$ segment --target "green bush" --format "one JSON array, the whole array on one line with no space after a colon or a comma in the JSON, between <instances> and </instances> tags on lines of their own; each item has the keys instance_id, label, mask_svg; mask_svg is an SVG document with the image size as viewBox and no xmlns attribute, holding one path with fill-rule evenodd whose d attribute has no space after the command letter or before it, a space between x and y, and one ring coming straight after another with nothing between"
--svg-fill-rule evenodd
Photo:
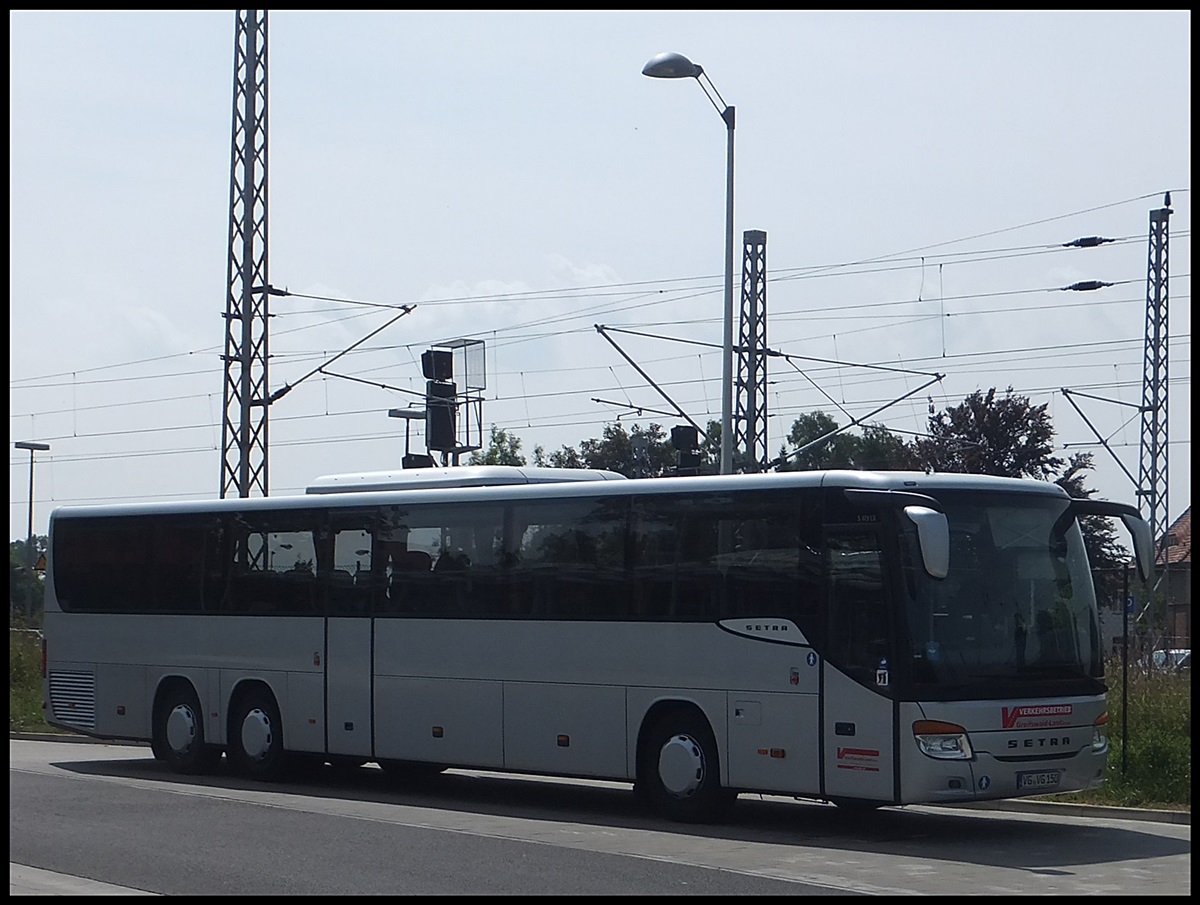
<instances>
[{"instance_id":1,"label":"green bush","mask_svg":"<svg viewBox=\"0 0 1200 905\"><path fill-rule=\"evenodd\" d=\"M1054 800L1061 800L1129 807L1190 809L1191 751L1190 720L1190 674L1157 673L1148 675L1131 667L1128 677L1127 749L1123 754L1122 731L1122 684L1120 667L1108 668L1108 732L1110 747L1104 787L1085 792L1054 796Z\"/></svg>"},{"instance_id":2,"label":"green bush","mask_svg":"<svg viewBox=\"0 0 1200 905\"><path fill-rule=\"evenodd\" d=\"M43 721L42 699L41 650L40 636L33 632L10 630L10 731L41 731L48 728Z\"/></svg>"}]
</instances>

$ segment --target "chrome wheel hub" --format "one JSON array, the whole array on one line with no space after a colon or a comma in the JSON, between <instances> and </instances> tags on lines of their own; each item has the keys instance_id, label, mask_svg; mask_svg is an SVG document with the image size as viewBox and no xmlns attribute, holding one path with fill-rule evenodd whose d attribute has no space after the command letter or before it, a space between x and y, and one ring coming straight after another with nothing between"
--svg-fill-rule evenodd
<instances>
[{"instance_id":1,"label":"chrome wheel hub","mask_svg":"<svg viewBox=\"0 0 1200 905\"><path fill-rule=\"evenodd\" d=\"M243 720L241 728L241 740L243 750L250 759L257 761L263 760L270 752L273 736L271 723L268 717L262 710L255 708L247 713Z\"/></svg>"},{"instance_id":2,"label":"chrome wheel hub","mask_svg":"<svg viewBox=\"0 0 1200 905\"><path fill-rule=\"evenodd\" d=\"M166 740L171 750L178 755L183 755L187 753L195 742L197 731L197 721L196 716L191 707L185 704L178 704L169 713L166 724Z\"/></svg>"},{"instance_id":3,"label":"chrome wheel hub","mask_svg":"<svg viewBox=\"0 0 1200 905\"><path fill-rule=\"evenodd\" d=\"M691 797L700 787L703 781L705 772L705 763L702 750L698 743L689 736L680 734L674 736L665 743L660 752L658 766L660 780L666 792L673 797L683 799Z\"/></svg>"}]
</instances>

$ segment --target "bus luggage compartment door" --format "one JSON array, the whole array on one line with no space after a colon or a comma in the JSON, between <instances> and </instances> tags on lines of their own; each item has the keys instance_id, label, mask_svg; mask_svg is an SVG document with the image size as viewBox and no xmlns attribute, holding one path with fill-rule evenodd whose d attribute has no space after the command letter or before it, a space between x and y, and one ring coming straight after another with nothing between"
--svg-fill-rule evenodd
<instances>
[{"instance_id":1,"label":"bus luggage compartment door","mask_svg":"<svg viewBox=\"0 0 1200 905\"><path fill-rule=\"evenodd\" d=\"M326 682L326 746L328 754L357 756L368 758L372 756L371 689L372 653L372 619L360 618L327 618L326 650L324 659Z\"/></svg>"}]
</instances>

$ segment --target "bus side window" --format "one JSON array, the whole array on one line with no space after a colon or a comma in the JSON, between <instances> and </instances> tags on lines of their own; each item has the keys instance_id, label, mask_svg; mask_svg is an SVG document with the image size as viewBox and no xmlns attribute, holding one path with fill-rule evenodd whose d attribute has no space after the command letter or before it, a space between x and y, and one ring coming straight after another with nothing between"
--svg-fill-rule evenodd
<instances>
[{"instance_id":1,"label":"bus side window","mask_svg":"<svg viewBox=\"0 0 1200 905\"><path fill-rule=\"evenodd\" d=\"M143 567L145 574L146 610L153 612L197 613L201 611L203 528L199 521L175 518L144 522L149 540L148 557Z\"/></svg>"},{"instance_id":2,"label":"bus side window","mask_svg":"<svg viewBox=\"0 0 1200 905\"><path fill-rule=\"evenodd\" d=\"M447 546L441 550L433 567L433 572L464 571L470 567L470 558L462 548L454 548Z\"/></svg>"},{"instance_id":3,"label":"bus side window","mask_svg":"<svg viewBox=\"0 0 1200 905\"><path fill-rule=\"evenodd\" d=\"M320 604L316 573L318 539L312 527L318 520L316 514L295 511L254 518L238 516L230 521L236 534L231 545L231 576L228 595L222 602L224 611L253 614L314 615L319 611Z\"/></svg>"},{"instance_id":4,"label":"bus side window","mask_svg":"<svg viewBox=\"0 0 1200 905\"><path fill-rule=\"evenodd\" d=\"M622 618L627 614L628 600L625 560L626 534L626 504L622 501L583 498L573 500L531 501L515 505L514 520L523 527L516 557L508 564L512 599L515 606L531 616L557 619Z\"/></svg>"},{"instance_id":5,"label":"bus side window","mask_svg":"<svg viewBox=\"0 0 1200 905\"><path fill-rule=\"evenodd\" d=\"M728 514L728 507L722 500L692 499L683 495L639 498L634 504L633 523L632 601L638 617L645 620L704 621L719 618L724 589L719 556L718 521ZM731 537L733 521L724 519Z\"/></svg>"},{"instance_id":6,"label":"bus side window","mask_svg":"<svg viewBox=\"0 0 1200 905\"><path fill-rule=\"evenodd\" d=\"M365 529L345 526L334 531L331 538L322 532L319 537L325 541L317 550L318 572L325 584L326 610L332 615L365 615L370 611L373 582L371 538ZM348 519L343 514L340 519Z\"/></svg>"},{"instance_id":7,"label":"bus side window","mask_svg":"<svg viewBox=\"0 0 1200 905\"><path fill-rule=\"evenodd\" d=\"M499 575L500 563L495 550L497 539L502 538L503 506L471 503L451 506L425 505L386 508L378 524L373 529L372 580L380 584L375 590L375 612L384 615L459 618L489 617L498 613L502 605L503 583Z\"/></svg>"}]
</instances>

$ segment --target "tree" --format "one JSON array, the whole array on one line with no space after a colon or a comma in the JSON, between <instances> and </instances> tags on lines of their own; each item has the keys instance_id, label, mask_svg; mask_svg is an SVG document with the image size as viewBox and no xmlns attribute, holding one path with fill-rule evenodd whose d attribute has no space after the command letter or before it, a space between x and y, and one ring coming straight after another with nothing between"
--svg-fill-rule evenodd
<instances>
[{"instance_id":1,"label":"tree","mask_svg":"<svg viewBox=\"0 0 1200 905\"><path fill-rule=\"evenodd\" d=\"M23 617L32 624L40 623L43 608L44 584L42 573L30 567L29 547L26 540L10 541L10 620L18 616ZM34 562L48 548L48 538L44 536L34 536L33 558Z\"/></svg>"},{"instance_id":2,"label":"tree","mask_svg":"<svg viewBox=\"0 0 1200 905\"><path fill-rule=\"evenodd\" d=\"M910 470L916 467L915 454L907 443L881 425L866 425L860 435L844 431L830 436L823 442L798 453L788 455L786 447L781 450L780 457L785 458L782 470L854 469L867 470ZM819 411L801 416L794 421L788 439L794 451L839 429L839 423L826 413Z\"/></svg>"},{"instance_id":3,"label":"tree","mask_svg":"<svg viewBox=\"0 0 1200 905\"><path fill-rule=\"evenodd\" d=\"M720 470L722 432L720 420L714 421L710 420L704 430L704 435L700 439L698 451L700 455L699 474L718 474ZM741 470L748 471L754 470L758 465L744 462L745 454L735 449L732 458L732 465L735 471ZM671 462L674 468L675 460L673 446Z\"/></svg>"},{"instance_id":4,"label":"tree","mask_svg":"<svg viewBox=\"0 0 1200 905\"><path fill-rule=\"evenodd\" d=\"M543 447L537 446L534 450L534 465L542 467L577 468L583 469L587 467L577 450L572 447L566 446L547 455Z\"/></svg>"},{"instance_id":5,"label":"tree","mask_svg":"<svg viewBox=\"0 0 1200 905\"><path fill-rule=\"evenodd\" d=\"M914 447L881 425L865 425L854 458L854 467L867 470L920 470Z\"/></svg>"},{"instance_id":6,"label":"tree","mask_svg":"<svg viewBox=\"0 0 1200 905\"><path fill-rule=\"evenodd\" d=\"M505 429L492 426L490 430L490 439L488 447L482 451L473 451L467 461L467 465L508 465L521 466L526 464L526 458L520 453L521 441L515 434L511 434Z\"/></svg>"},{"instance_id":7,"label":"tree","mask_svg":"<svg viewBox=\"0 0 1200 905\"><path fill-rule=\"evenodd\" d=\"M997 399L995 387L984 393L978 390L967 396L960 405L935 414L931 403L928 424L930 437L916 440L913 447L918 465L926 471L982 474L1050 480L1065 463L1053 455L1053 431L1046 404L1034 407L1027 396L1015 395L1010 385L1003 398Z\"/></svg>"},{"instance_id":8,"label":"tree","mask_svg":"<svg viewBox=\"0 0 1200 905\"><path fill-rule=\"evenodd\" d=\"M675 473L677 461L676 452L664 427L652 422L646 429L635 423L628 432L620 421L604 426L601 438L582 439L578 448L566 446L548 454L540 447L535 449L535 464L555 467L596 469L613 471L631 478L666 476ZM700 440L701 473L715 473L719 454L719 426L710 422L708 437ZM712 431L717 428L715 444Z\"/></svg>"},{"instance_id":9,"label":"tree","mask_svg":"<svg viewBox=\"0 0 1200 905\"><path fill-rule=\"evenodd\" d=\"M1129 551L1119 542L1117 532L1111 519L1100 516L1087 516L1079 521L1090 566L1095 574L1098 599L1104 602L1115 600L1119 601L1123 583L1122 571L1128 567ZM1095 491L1084 486L1085 473L1094 467L1094 457L1092 453L1076 453L1071 456L1063 473L1054 481L1073 498L1090 498Z\"/></svg>"},{"instance_id":10,"label":"tree","mask_svg":"<svg viewBox=\"0 0 1200 905\"><path fill-rule=\"evenodd\" d=\"M844 432L830 437L825 441L800 452L793 452L785 461L783 470L800 471L850 467L849 462L852 456L853 438ZM831 433L839 427L838 422L831 416L821 411L803 414L794 421L787 439L793 451Z\"/></svg>"}]
</instances>

